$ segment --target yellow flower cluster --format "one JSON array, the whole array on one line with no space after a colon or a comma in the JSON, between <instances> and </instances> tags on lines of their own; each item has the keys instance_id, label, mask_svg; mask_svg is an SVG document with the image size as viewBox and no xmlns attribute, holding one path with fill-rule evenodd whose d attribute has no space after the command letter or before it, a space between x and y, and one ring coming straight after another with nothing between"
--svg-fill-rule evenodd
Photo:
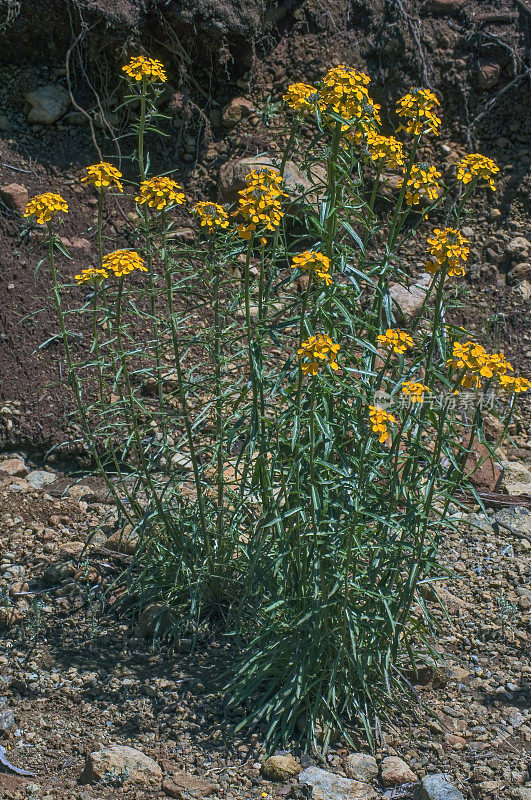
<instances>
[{"instance_id":1,"label":"yellow flower cluster","mask_svg":"<svg viewBox=\"0 0 531 800\"><path fill-rule=\"evenodd\" d=\"M393 351L398 354L405 353L408 348L412 348L414 344L412 337L404 331L397 329L388 329L385 334L378 335L377 339L380 345L385 348Z\"/></svg>"},{"instance_id":2,"label":"yellow flower cluster","mask_svg":"<svg viewBox=\"0 0 531 800\"><path fill-rule=\"evenodd\" d=\"M293 269L300 268L302 271L314 276L318 279L323 280L327 286L332 283L332 279L329 273L330 266L330 262L329 258L320 252L310 251L305 251L299 255L294 257L291 265Z\"/></svg>"},{"instance_id":3,"label":"yellow flower cluster","mask_svg":"<svg viewBox=\"0 0 531 800\"><path fill-rule=\"evenodd\" d=\"M128 63L121 68L128 76L131 80L140 81L144 81L147 83L162 82L166 82L167 78L163 65L160 61L140 55L132 57Z\"/></svg>"},{"instance_id":4,"label":"yellow flower cluster","mask_svg":"<svg viewBox=\"0 0 531 800\"><path fill-rule=\"evenodd\" d=\"M227 213L221 205L211 202L203 201L197 203L193 208L193 212L197 215L200 221L201 227L206 227L209 233L214 231L217 228L227 228L229 224L229 218Z\"/></svg>"},{"instance_id":5,"label":"yellow flower cluster","mask_svg":"<svg viewBox=\"0 0 531 800\"><path fill-rule=\"evenodd\" d=\"M519 393L529 391L531 388L531 381L525 378L506 375L502 375L499 379L500 385L504 390L513 393Z\"/></svg>"},{"instance_id":6,"label":"yellow flower cluster","mask_svg":"<svg viewBox=\"0 0 531 800\"><path fill-rule=\"evenodd\" d=\"M465 266L469 252L468 241L457 229L449 228L440 229L435 228L432 236L427 238L428 249L429 257L425 267L427 273L434 275L441 268L448 269L448 275L452 277L461 276L465 275Z\"/></svg>"},{"instance_id":7,"label":"yellow flower cluster","mask_svg":"<svg viewBox=\"0 0 531 800\"><path fill-rule=\"evenodd\" d=\"M75 276L75 279L78 284L89 282L94 283L104 279L108 277L108 272L104 269L90 267L81 271L81 273Z\"/></svg>"},{"instance_id":8,"label":"yellow flower cluster","mask_svg":"<svg viewBox=\"0 0 531 800\"><path fill-rule=\"evenodd\" d=\"M355 132L354 137L358 143L361 139L362 133L366 134L370 130L375 130L381 123L379 112L381 107L373 101L368 92L367 87L370 82L369 76L354 69L340 65L329 70L323 80L318 99L318 107L324 114L334 112L349 121L358 121L361 129ZM344 133L349 130L350 125L343 125L342 129Z\"/></svg>"},{"instance_id":9,"label":"yellow flower cluster","mask_svg":"<svg viewBox=\"0 0 531 800\"><path fill-rule=\"evenodd\" d=\"M390 436L387 426L389 424L396 424L397 420L392 414L380 408L370 405L369 408L369 415L372 431L377 434L381 444Z\"/></svg>"},{"instance_id":10,"label":"yellow flower cluster","mask_svg":"<svg viewBox=\"0 0 531 800\"><path fill-rule=\"evenodd\" d=\"M405 195L405 200L408 205L412 205L420 203L421 199L431 201L436 200L441 190L438 180L443 175L434 167L422 163L420 164L413 164L410 175L407 181L407 187Z\"/></svg>"},{"instance_id":11,"label":"yellow flower cluster","mask_svg":"<svg viewBox=\"0 0 531 800\"><path fill-rule=\"evenodd\" d=\"M453 357L446 362L446 366L458 370L465 370L460 384L467 388L481 388L483 378L489 379L496 375L500 380L508 372L514 372L514 369L502 354L489 354L482 345L470 341L463 343L455 342L453 346ZM508 386L510 382L506 382Z\"/></svg>"},{"instance_id":12,"label":"yellow flower cluster","mask_svg":"<svg viewBox=\"0 0 531 800\"><path fill-rule=\"evenodd\" d=\"M402 391L404 394L409 396L412 403L421 403L424 392L430 392L430 388L421 383L411 381L407 381L402 384Z\"/></svg>"},{"instance_id":13,"label":"yellow flower cluster","mask_svg":"<svg viewBox=\"0 0 531 800\"><path fill-rule=\"evenodd\" d=\"M314 110L317 98L317 89L311 85L303 83L296 83L290 85L283 97L283 101L288 107L297 112L308 112Z\"/></svg>"},{"instance_id":14,"label":"yellow flower cluster","mask_svg":"<svg viewBox=\"0 0 531 800\"><path fill-rule=\"evenodd\" d=\"M403 144L393 136L387 137L376 133L373 131L367 131L367 145L370 158L382 168L395 169L404 165Z\"/></svg>"},{"instance_id":15,"label":"yellow flower cluster","mask_svg":"<svg viewBox=\"0 0 531 800\"><path fill-rule=\"evenodd\" d=\"M122 174L118 169L108 162L100 162L100 163L86 167L87 176L81 178L81 182L86 182L98 188L105 188L109 186L114 186L121 192L124 190L121 182Z\"/></svg>"},{"instance_id":16,"label":"yellow flower cluster","mask_svg":"<svg viewBox=\"0 0 531 800\"><path fill-rule=\"evenodd\" d=\"M36 196L30 199L26 206L24 217L35 216L38 223L43 224L49 221L60 212L68 213L68 206L65 200L59 194L47 192Z\"/></svg>"},{"instance_id":17,"label":"yellow flower cluster","mask_svg":"<svg viewBox=\"0 0 531 800\"><path fill-rule=\"evenodd\" d=\"M499 168L492 159L477 153L465 155L457 164L457 180L466 185L473 180L478 180L483 179L484 183L482 185L489 186L492 191L495 191L495 185L493 180L493 176L499 173Z\"/></svg>"},{"instance_id":18,"label":"yellow flower cluster","mask_svg":"<svg viewBox=\"0 0 531 800\"><path fill-rule=\"evenodd\" d=\"M111 273L116 277L122 277L127 275L136 270L147 272L144 261L136 251L124 249L120 249L104 256L102 260L102 268L107 273Z\"/></svg>"},{"instance_id":19,"label":"yellow flower cluster","mask_svg":"<svg viewBox=\"0 0 531 800\"><path fill-rule=\"evenodd\" d=\"M441 105L434 93L427 89L422 89L412 88L407 94L398 100L397 105L397 112L398 116L403 117L408 121L399 128L416 135L423 133L432 132L437 134L437 129L441 124L441 120L434 112L435 107Z\"/></svg>"},{"instance_id":20,"label":"yellow flower cluster","mask_svg":"<svg viewBox=\"0 0 531 800\"><path fill-rule=\"evenodd\" d=\"M302 344L298 352L298 357L301 364L301 370L304 375L317 375L321 362L326 362L334 370L338 370L338 365L336 361L337 355L340 349L340 345L332 342L329 336L322 334L316 336L312 336Z\"/></svg>"},{"instance_id":21,"label":"yellow flower cluster","mask_svg":"<svg viewBox=\"0 0 531 800\"><path fill-rule=\"evenodd\" d=\"M243 217L244 223L238 225L238 233L240 237L249 241L257 230L271 231L278 227L284 214L281 209L281 198L288 195L281 190L282 181L281 176L274 170L267 167L259 171L255 169L245 177L247 187L239 192L239 207L234 215Z\"/></svg>"},{"instance_id":22,"label":"yellow flower cluster","mask_svg":"<svg viewBox=\"0 0 531 800\"><path fill-rule=\"evenodd\" d=\"M135 199L138 204L144 204L159 211L164 209L171 205L175 204L179 205L185 203L185 196L180 185L170 178L165 176L161 176L142 181L140 185L139 192Z\"/></svg>"}]
</instances>

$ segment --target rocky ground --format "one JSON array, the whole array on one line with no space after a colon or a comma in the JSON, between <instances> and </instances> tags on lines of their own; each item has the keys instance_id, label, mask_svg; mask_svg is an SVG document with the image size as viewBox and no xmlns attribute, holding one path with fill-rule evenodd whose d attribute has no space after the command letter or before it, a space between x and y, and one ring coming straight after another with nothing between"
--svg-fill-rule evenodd
<instances>
[{"instance_id":1,"label":"rocky ground","mask_svg":"<svg viewBox=\"0 0 531 800\"><path fill-rule=\"evenodd\" d=\"M230 646L214 634L191 654L189 642L151 644L155 616L148 610L133 624L112 608L121 591L120 572L128 560L129 543L118 544L116 511L95 479L79 482L11 453L0 464L0 753L14 766L36 774L22 777L9 768L0 769L0 797L51 800L101 800L105 798L206 797L246 800L253 798L306 798L305 782L316 785L312 796L324 800L367 800L373 799L478 800L530 800L531 780L527 758L531 740L531 726L528 713L531 672L526 655L529 638L531 509L507 504L485 514L459 512L458 532L449 532L441 550L441 560L453 575L436 585L449 615L441 613L431 586L423 591L441 625L438 648L444 661L438 670L427 670L413 678L419 702L412 717L397 718L385 725L375 759L361 756L343 742L336 742L322 765L295 750L264 763L259 734L234 733L242 711L225 709L222 676L231 658ZM523 462L506 460L505 488L520 496L531 491L531 471ZM457 794L447 794L442 778L426 782L420 795L419 779L445 772Z\"/></svg>"}]
</instances>

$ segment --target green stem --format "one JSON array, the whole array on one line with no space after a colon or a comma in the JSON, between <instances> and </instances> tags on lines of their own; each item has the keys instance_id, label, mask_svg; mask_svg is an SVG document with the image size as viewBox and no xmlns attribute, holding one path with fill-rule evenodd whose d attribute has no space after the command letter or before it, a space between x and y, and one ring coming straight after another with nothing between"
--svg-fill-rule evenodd
<instances>
[{"instance_id":1,"label":"green stem","mask_svg":"<svg viewBox=\"0 0 531 800\"><path fill-rule=\"evenodd\" d=\"M120 496L117 492L114 484L109 480L95 444L93 440L80 385L75 371L75 367L70 348L62 306L57 275L55 266L54 237L50 220L47 224L48 238L49 260L55 304L64 345L68 371L68 382L73 391L81 421L88 441L91 448L91 453L97 466L98 470L106 485L129 524L135 526L135 521L130 512L124 505ZM135 512L138 510L133 506Z\"/></svg>"},{"instance_id":2,"label":"green stem","mask_svg":"<svg viewBox=\"0 0 531 800\"><path fill-rule=\"evenodd\" d=\"M162 238L163 248L163 260L165 273L171 333L177 374L178 393L181 405L194 477L200 521L204 533L206 552L210 554L211 546L204 504L203 489L201 482L201 476L189 414L181 362L180 344L174 310L173 297L173 287L167 247L167 225L164 211L163 222L163 234Z\"/></svg>"}]
</instances>

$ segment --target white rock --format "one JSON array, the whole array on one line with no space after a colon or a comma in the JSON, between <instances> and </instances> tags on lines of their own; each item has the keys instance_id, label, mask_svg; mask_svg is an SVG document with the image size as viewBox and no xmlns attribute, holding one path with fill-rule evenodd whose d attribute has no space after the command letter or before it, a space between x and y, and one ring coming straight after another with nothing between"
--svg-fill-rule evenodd
<instances>
[{"instance_id":1,"label":"white rock","mask_svg":"<svg viewBox=\"0 0 531 800\"><path fill-rule=\"evenodd\" d=\"M85 769L81 778L82 782L89 783L97 781L102 781L119 786L126 784L159 789L162 781L162 770L156 762L141 751L127 746L115 745L91 753L87 758Z\"/></svg>"},{"instance_id":2,"label":"white rock","mask_svg":"<svg viewBox=\"0 0 531 800\"><path fill-rule=\"evenodd\" d=\"M531 494L531 472L527 466L521 462L513 461L503 461L502 465L504 469L504 475L502 481L503 486L510 495Z\"/></svg>"},{"instance_id":3,"label":"white rock","mask_svg":"<svg viewBox=\"0 0 531 800\"><path fill-rule=\"evenodd\" d=\"M448 780L445 774L438 773L423 778L421 782L420 796L420 800L464 800L462 793L453 786Z\"/></svg>"},{"instance_id":4,"label":"white rock","mask_svg":"<svg viewBox=\"0 0 531 800\"><path fill-rule=\"evenodd\" d=\"M415 283L408 287L398 284L394 284L390 286L390 294L393 301L393 310L399 318L404 319L415 316L420 310L425 300L427 291L433 278L424 272Z\"/></svg>"},{"instance_id":5,"label":"white rock","mask_svg":"<svg viewBox=\"0 0 531 800\"><path fill-rule=\"evenodd\" d=\"M50 472L43 470L33 470L27 475L26 480L29 484L35 488L42 488L47 485L53 483L57 479L56 475Z\"/></svg>"},{"instance_id":6,"label":"white rock","mask_svg":"<svg viewBox=\"0 0 531 800\"><path fill-rule=\"evenodd\" d=\"M26 93L25 100L31 107L27 116L28 122L34 124L52 124L61 118L66 112L70 104L70 98L68 93L63 87L54 85L48 85Z\"/></svg>"},{"instance_id":7,"label":"white rock","mask_svg":"<svg viewBox=\"0 0 531 800\"><path fill-rule=\"evenodd\" d=\"M312 766L304 770L299 776L299 783L313 787L312 800L372 800L377 797L371 786L365 783L340 776L317 767Z\"/></svg>"}]
</instances>

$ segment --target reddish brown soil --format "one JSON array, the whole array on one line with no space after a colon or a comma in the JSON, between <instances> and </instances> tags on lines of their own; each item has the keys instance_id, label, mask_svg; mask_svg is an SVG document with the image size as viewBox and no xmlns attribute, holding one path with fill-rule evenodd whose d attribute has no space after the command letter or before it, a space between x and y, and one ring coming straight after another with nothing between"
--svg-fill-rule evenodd
<instances>
[{"instance_id":1,"label":"reddish brown soil","mask_svg":"<svg viewBox=\"0 0 531 800\"><path fill-rule=\"evenodd\" d=\"M204 123L211 112L236 95L250 95L260 108L268 96L276 102L291 79L316 80L331 64L350 63L372 74L375 95L386 109L409 84L433 85L441 94L445 128L437 147L478 150L494 158L502 168L500 187L494 199L498 217L478 206L476 265L469 275L462 317L485 343L502 348L524 374L530 374L529 305L516 288L506 286L504 248L509 239L526 234L525 202L528 194L530 153L526 125L525 47L529 37L529 18L521 1L447 3L448 12L441 14L442 0L431 4L404 2L385 7L383 3L311 2L300 5L286 3L273 10L274 24L262 17L258 23L251 3L238 5L215 3L210 17L204 19L206 37L191 37L191 20L202 10L193 3L190 20L170 2L167 21L176 33L182 32L190 56L176 56L169 34L160 39L160 30L147 24L144 4L123 2L108 25L116 37L116 48L101 61L86 64L85 77L72 61L73 89L78 102L89 107L94 100L86 79L91 76L99 92L114 91L116 70L111 57L122 59L127 44L142 37L147 48L166 63L183 112L185 124L180 128L169 127L170 137L150 145L156 169L175 169L175 176L196 198L216 196L218 167L227 159L276 149L278 134L263 116L249 117L231 131ZM47 267L34 271L43 254L39 234L0 202L0 449L23 449L40 453L73 437L67 423L72 401L67 390L56 316L50 303ZM52 82L64 84L65 43L57 36L55 56L42 47L43 62L16 63L27 38L34 36L29 3L5 40L7 63L0 67L3 108L11 123L11 130L0 135L0 184L23 183L30 195L49 189L61 191L71 208L61 231L66 238L80 237L90 242L90 253L72 249L72 260L60 259L63 276L69 279L95 257L94 197L77 183L84 165L96 159L89 128L64 121L49 127L27 126L20 97L30 88ZM109 205L105 231L115 247L132 245L127 222L128 201L118 200ZM480 69L487 64L499 64L498 84L486 90L479 86ZM97 129L96 134L103 155L113 157L116 146ZM196 135L197 147L192 161L185 159L185 140ZM94 39L86 43L86 52L95 47L99 28L95 28ZM22 37L19 51L13 46L14 36ZM63 14L62 3L56 2L53 13ZM99 14L98 3L89 3L92 13ZM79 290L72 289L72 302L79 300ZM132 143L119 141L124 154ZM411 269L415 273L420 265L412 258ZM203 54L210 45L210 62ZM223 31L216 45L215 31ZM73 454L74 445L62 449Z\"/></svg>"}]
</instances>

